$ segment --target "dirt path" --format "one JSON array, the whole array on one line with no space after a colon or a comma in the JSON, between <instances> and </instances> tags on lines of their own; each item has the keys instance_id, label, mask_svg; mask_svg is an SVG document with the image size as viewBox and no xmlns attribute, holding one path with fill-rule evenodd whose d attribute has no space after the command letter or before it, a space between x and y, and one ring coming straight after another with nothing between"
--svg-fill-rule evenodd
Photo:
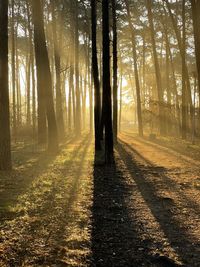
<instances>
[{"instance_id":1,"label":"dirt path","mask_svg":"<svg viewBox=\"0 0 200 267\"><path fill-rule=\"evenodd\" d=\"M136 198L136 203L131 202L137 208L139 220L145 225L144 234L153 241L153 247L157 243L156 251L161 255L165 255L175 261L183 262L189 266L200 266L200 186L200 168L197 161L173 151L142 139L130 137L129 135L122 135L118 150L128 170L129 174L133 179L138 188L138 195ZM155 246L151 252L155 253ZM138 203L140 198L141 195L141 203ZM139 204L143 203L143 207Z\"/></svg>"},{"instance_id":2,"label":"dirt path","mask_svg":"<svg viewBox=\"0 0 200 267\"><path fill-rule=\"evenodd\" d=\"M15 170L8 174L0 174L0 267L39 266L62 267L66 266L111 267L165 267L176 266L199 267L200 263L200 168L197 161L154 143L122 133L116 149L116 165L111 167L105 167L97 156L94 162L93 147L90 137L86 135L78 140L70 139L63 146L59 156L49 156L42 152L24 154L21 159L22 152L16 151Z\"/></svg>"}]
</instances>

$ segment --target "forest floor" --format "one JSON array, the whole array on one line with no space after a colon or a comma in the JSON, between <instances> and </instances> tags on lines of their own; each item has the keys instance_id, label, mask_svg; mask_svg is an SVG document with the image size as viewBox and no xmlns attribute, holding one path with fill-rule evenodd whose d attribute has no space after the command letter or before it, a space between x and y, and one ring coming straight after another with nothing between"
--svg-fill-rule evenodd
<instances>
[{"instance_id":1,"label":"forest floor","mask_svg":"<svg viewBox=\"0 0 200 267\"><path fill-rule=\"evenodd\" d=\"M93 267L97 266L112 267L149 267L153 266L164 267L177 266L200 267L200 146L162 138L151 141L147 138L140 138L130 133L122 133L115 151L116 159L116 166L106 167L102 164L101 154L95 157L91 137L85 134L78 139L72 137L62 144L59 155L50 155L34 146L16 144L13 148L14 169L10 172L0 173L0 266L16 267L21 266L80 267L84 266Z\"/></svg>"}]
</instances>

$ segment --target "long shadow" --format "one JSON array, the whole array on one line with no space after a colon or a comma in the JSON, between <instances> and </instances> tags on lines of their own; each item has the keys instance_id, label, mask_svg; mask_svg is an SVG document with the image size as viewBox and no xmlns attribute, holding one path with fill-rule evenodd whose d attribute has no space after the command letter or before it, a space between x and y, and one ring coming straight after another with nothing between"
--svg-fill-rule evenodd
<instances>
[{"instance_id":1,"label":"long shadow","mask_svg":"<svg viewBox=\"0 0 200 267\"><path fill-rule=\"evenodd\" d=\"M60 179L56 180L49 191L48 195L43 196L41 208L36 206L33 210L29 211L30 217L37 217L39 220L28 223L21 232L20 237L18 241L18 247L19 251L15 248L15 244L9 248L11 253L14 249L15 257L10 259L9 264L15 264L12 266L22 266L29 256L29 254L35 255L32 248L33 243L37 244L37 240L42 237L45 243L46 248L51 251L47 259L46 255L38 254L34 259L34 264L38 264L38 266L49 263L50 265L57 264L58 252L60 257L61 257L59 249L58 250L59 246L63 245L64 233L68 223L73 219L73 215L70 219L70 210L72 206L76 199L77 192L79 184L79 180L81 173L84 159L91 141L87 135L73 150L70 156L65 163L61 166L62 178L63 178L63 174L66 175L66 179L68 179L67 175L69 175L69 170L75 168L73 175L72 185L70 184L69 192L66 190L66 199L64 194L64 201L60 207L56 201L56 195L61 194L60 189L64 190L62 193L65 193L65 183L64 179ZM31 242L26 242L26 245L24 247L24 237L29 233L31 236ZM78 157L78 167L76 168L77 161L74 162L72 161ZM34 234L30 232L34 230ZM45 227L45 234L43 228ZM31 257L30 260L33 260Z\"/></svg>"},{"instance_id":2,"label":"long shadow","mask_svg":"<svg viewBox=\"0 0 200 267\"><path fill-rule=\"evenodd\" d=\"M88 135L86 135L77 147L74 148L73 151L70 156L58 170L62 172L62 176L65 175L67 180L69 175L68 170L72 169L73 168L77 166L75 165L79 164L76 169L74 173L74 175L78 178L73 180L73 183L71 191L69 194L70 198L73 194L72 193L78 182L82 168L82 164L88 148L90 144L90 140ZM51 208L52 208L56 208L57 204L55 201L56 199L55 195L60 193L59 191L65 181L61 179L52 184L52 185L51 189L48 194L46 194L44 199L43 200L43 205L32 212L33 216L35 211L35 213L45 214L46 210L50 211ZM51 198L51 207L50 209L49 206L49 198ZM78 163L77 162L77 157L78 159ZM83 148L83 152L81 151ZM79 158L80 156L80 160L79 162ZM69 202L68 200L67 203Z\"/></svg>"},{"instance_id":3,"label":"long shadow","mask_svg":"<svg viewBox=\"0 0 200 267\"><path fill-rule=\"evenodd\" d=\"M124 143L119 144L117 149L124 163L128 168L131 175L140 191L143 198L150 209L154 217L160 225L165 235L168 239L172 248L173 248L187 267L195 266L197 267L200 266L200 243L193 240L192 236L189 235L187 231L181 224L181 222L177 221L173 213L171 213L168 205L165 206L161 200L154 183L148 179L148 172L152 172L152 166L145 166L145 173L143 169L142 171L142 166L136 162L133 157L135 152L134 150L131 154L126 151ZM173 209L173 203L172 206Z\"/></svg>"},{"instance_id":4,"label":"long shadow","mask_svg":"<svg viewBox=\"0 0 200 267\"><path fill-rule=\"evenodd\" d=\"M45 264L55 264L59 262L59 259L62 263L62 258L65 257L65 250L70 249L77 250L82 250L83 246L89 248L89 244L85 244L83 240L76 240L76 236L74 240L68 241L67 240L71 233L70 224L77 220L79 221L79 227L84 228L85 225L87 225L87 218L82 219L81 221L80 216L83 211L80 210L80 214L74 214L77 213L73 211L75 205L79 194L79 190L81 185L80 179L82 174L84 162L86 160L86 156L91 143L91 139L89 137L81 146L82 150L78 159L78 163L74 163L79 165L77 166L72 166L73 162L69 168L75 168L73 172L73 178L72 183L70 187L69 193L67 193L66 198L62 206L62 213L58 214L56 220L58 224L54 226L54 229L51 229L52 234L50 238L50 245L51 252L48 260L45 260ZM60 251L59 247L63 247L66 249ZM66 171L69 166L66 165ZM65 265L63 262L63 266L69 266ZM53 246L51 246L51 243L53 243ZM59 228L57 227L59 224ZM77 235L78 238L78 232Z\"/></svg>"},{"instance_id":5,"label":"long shadow","mask_svg":"<svg viewBox=\"0 0 200 267\"><path fill-rule=\"evenodd\" d=\"M133 190L137 190L134 185L127 183L126 178L123 174L123 167L116 164L117 166L107 167L98 163L99 155L95 159L93 176L94 182L93 204L92 213L92 234L91 238L92 246L92 254L91 267L106 266L122 267L145 266L145 267L154 266L152 262L152 258L150 254L149 247L150 240L143 240L139 233L139 226L133 211L128 207L128 203L130 203Z\"/></svg>"},{"instance_id":6,"label":"long shadow","mask_svg":"<svg viewBox=\"0 0 200 267\"><path fill-rule=\"evenodd\" d=\"M149 165L146 169L144 166L142 166L143 170L146 174L149 174L157 172L162 178L163 182L168 189L169 190L177 195L181 195L180 196L184 202L185 203L191 207L189 208L195 212L195 213L199 215L200 213L200 204L195 201L194 201L185 194L183 190L180 190L180 185L174 182L170 177L171 176L166 175L167 171L168 170L162 167L158 166L157 166L154 164L139 152L130 145L125 142L121 140L120 141L121 145L126 148L127 148L136 155Z\"/></svg>"},{"instance_id":7,"label":"long shadow","mask_svg":"<svg viewBox=\"0 0 200 267\"><path fill-rule=\"evenodd\" d=\"M1 222L5 220L14 218L16 216L22 214L17 214L14 212L10 211L10 207L17 202L18 197L26 192L31 184L35 179L37 177L43 173L47 170L50 164L54 161L58 154L50 154L46 152L42 151L36 153L33 155L25 146L25 151L22 149L15 154L16 159L20 153L24 153L21 162L17 164L18 168L10 172L0 172L0 183L1 187L0 196L0 220ZM60 146L60 151L76 141L77 139L76 137L72 137ZM88 137L86 136L82 142L84 142ZM21 164L22 168L19 168Z\"/></svg>"},{"instance_id":8,"label":"long shadow","mask_svg":"<svg viewBox=\"0 0 200 267\"><path fill-rule=\"evenodd\" d=\"M157 148L158 149L170 149L173 152L179 153L182 155L192 159L198 161L200 160L200 150L196 148L193 147L189 141L188 142L186 146L186 144L181 147L180 145L176 145L178 144L177 141L181 144L180 139L174 139L174 141L173 142L165 141L161 139L157 138L154 140L150 140L149 138L145 137L142 138L138 136L135 136L134 138L139 141L149 146L153 146ZM125 132L124 134L129 137L133 138L133 135L130 134ZM188 162L187 160L183 158L183 160ZM167 151L170 152L169 150Z\"/></svg>"}]
</instances>

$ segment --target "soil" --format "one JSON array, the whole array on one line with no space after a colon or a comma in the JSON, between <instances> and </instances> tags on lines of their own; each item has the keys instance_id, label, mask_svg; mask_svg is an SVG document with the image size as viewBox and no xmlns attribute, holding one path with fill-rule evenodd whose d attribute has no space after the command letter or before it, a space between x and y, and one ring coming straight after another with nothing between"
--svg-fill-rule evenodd
<instances>
[{"instance_id":1,"label":"soil","mask_svg":"<svg viewBox=\"0 0 200 267\"><path fill-rule=\"evenodd\" d=\"M115 151L115 165L109 166L104 165L100 155L94 155L93 144L89 135L84 135L78 139L72 138L63 144L58 155L48 155L43 151L37 148L15 146L14 151L14 170L9 173L0 173L0 266L12 267L25 266L49 266L53 267L72 266L138 267L143 266L147 267L156 266L164 267L177 266L200 267L200 170L198 156L200 148L196 146L190 154L183 144L162 140L151 141L146 138L140 138L130 133L122 133Z\"/></svg>"}]
</instances>

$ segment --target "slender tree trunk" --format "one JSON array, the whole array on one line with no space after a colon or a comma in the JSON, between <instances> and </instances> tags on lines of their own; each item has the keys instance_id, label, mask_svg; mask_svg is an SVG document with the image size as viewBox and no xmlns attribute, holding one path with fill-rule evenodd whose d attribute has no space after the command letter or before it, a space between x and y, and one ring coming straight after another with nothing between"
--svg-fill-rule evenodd
<instances>
[{"instance_id":1,"label":"slender tree trunk","mask_svg":"<svg viewBox=\"0 0 200 267\"><path fill-rule=\"evenodd\" d=\"M193 25L194 31L195 49L196 58L197 72L198 84L199 102L199 108L198 113L199 123L200 125L200 25L200 19L199 15L200 9L200 1L195 0L191 0L192 8Z\"/></svg>"},{"instance_id":2,"label":"slender tree trunk","mask_svg":"<svg viewBox=\"0 0 200 267\"><path fill-rule=\"evenodd\" d=\"M79 74L80 76L79 69L79 32L78 13L78 9L79 7L78 0L75 0L74 13L75 11L75 71L76 89L76 119L75 124L76 122L76 128L75 128L77 137L78 136L81 135L81 109L80 92L80 86L79 81L80 83L80 79Z\"/></svg>"},{"instance_id":3,"label":"slender tree trunk","mask_svg":"<svg viewBox=\"0 0 200 267\"><path fill-rule=\"evenodd\" d=\"M84 75L84 83L83 98L83 102L82 106L84 107L82 107L83 113L83 120L84 130L86 127L86 103L87 87L87 70L88 68L87 63L87 59L86 61Z\"/></svg>"},{"instance_id":4,"label":"slender tree trunk","mask_svg":"<svg viewBox=\"0 0 200 267\"><path fill-rule=\"evenodd\" d=\"M20 79L19 75L20 77L19 64L19 58L18 51L17 38L15 38L15 42L16 46L15 44L16 61L16 85L17 101L17 114L16 118L18 127L20 127L22 121L21 114L21 96L20 83Z\"/></svg>"},{"instance_id":5,"label":"slender tree trunk","mask_svg":"<svg viewBox=\"0 0 200 267\"><path fill-rule=\"evenodd\" d=\"M107 0L102 0L102 12L103 20L102 18L103 28L103 44L102 42L103 48L103 99L106 117L105 115L105 163L109 164L113 162L114 161L113 148L113 137L112 116L112 104L111 95L110 74L110 50L109 29L109 1Z\"/></svg>"},{"instance_id":6,"label":"slender tree trunk","mask_svg":"<svg viewBox=\"0 0 200 267\"><path fill-rule=\"evenodd\" d=\"M111 1L112 5L112 11L113 29L113 133L114 141L117 142L118 124L118 60L117 41L117 26L116 7L116 0L113 0Z\"/></svg>"},{"instance_id":7,"label":"slender tree trunk","mask_svg":"<svg viewBox=\"0 0 200 267\"><path fill-rule=\"evenodd\" d=\"M1 0L0 3L0 86L0 130L1 128L0 135L0 170L10 170L12 166L11 161L11 147L10 128L10 124L9 103L9 99L8 76L8 0Z\"/></svg>"},{"instance_id":8,"label":"slender tree trunk","mask_svg":"<svg viewBox=\"0 0 200 267\"><path fill-rule=\"evenodd\" d=\"M185 55L185 51L182 45L181 33L177 25L178 25L176 20L171 10L170 4L168 0L164 0L165 4L166 2L167 7L172 23L177 40L180 53L182 60L184 60ZM185 61L185 68L186 82L187 98L188 102L190 105L192 104L191 89L189 73L188 67Z\"/></svg>"},{"instance_id":9,"label":"slender tree trunk","mask_svg":"<svg viewBox=\"0 0 200 267\"><path fill-rule=\"evenodd\" d=\"M97 21L96 6L96 0L91 0L91 8L92 28L92 67L94 86L94 101L95 99L94 107L94 111L95 117L94 115L95 121L95 149L96 151L101 149L100 130L100 112L101 114L100 106L101 108L100 90L99 73L97 55L97 46L96 41L97 43L96 28Z\"/></svg>"},{"instance_id":10,"label":"slender tree trunk","mask_svg":"<svg viewBox=\"0 0 200 267\"><path fill-rule=\"evenodd\" d=\"M90 125L90 133L92 136L93 132L93 116L94 118L93 113L93 90L94 92L93 87L93 78L91 74L91 68L89 68L88 72L89 70L89 109Z\"/></svg>"},{"instance_id":11,"label":"slender tree trunk","mask_svg":"<svg viewBox=\"0 0 200 267\"><path fill-rule=\"evenodd\" d=\"M13 103L12 107L13 111L13 121L12 119L13 125L13 136L16 136L17 132L17 126L16 121L17 123L16 110L16 68L15 70L16 62L16 55L15 50L16 52L15 45L15 26L14 9L14 4L15 4L14 0L12 0L11 3L11 10L12 14L11 23L11 47L12 53L11 53L12 71L12 99Z\"/></svg>"},{"instance_id":12,"label":"slender tree trunk","mask_svg":"<svg viewBox=\"0 0 200 267\"><path fill-rule=\"evenodd\" d=\"M62 102L61 83L61 63L60 54L61 46L60 44L61 40L58 40L57 27L58 29L57 25L58 25L56 16L55 11L56 6L55 4L55 0L51 0L52 15L53 31L54 52L55 71L56 73L56 114L58 129L59 137L62 139L64 136L64 126L63 109Z\"/></svg>"},{"instance_id":13,"label":"slender tree trunk","mask_svg":"<svg viewBox=\"0 0 200 267\"><path fill-rule=\"evenodd\" d=\"M120 76L121 74L120 81L120 97L119 112L119 132L121 132L121 128L122 116L122 92L123 88L122 83L123 78L122 74L122 70L121 68L121 72Z\"/></svg>"},{"instance_id":14,"label":"slender tree trunk","mask_svg":"<svg viewBox=\"0 0 200 267\"><path fill-rule=\"evenodd\" d=\"M141 94L139 78L138 69L137 59L136 42L135 31L131 21L131 17L129 5L129 1L127 0L125 2L126 4L129 26L131 33L132 39L131 37L132 42L133 58L134 63L135 81L136 87L137 105L137 109L138 125L139 135L142 136L143 136L143 125L142 118L141 101Z\"/></svg>"},{"instance_id":15,"label":"slender tree trunk","mask_svg":"<svg viewBox=\"0 0 200 267\"><path fill-rule=\"evenodd\" d=\"M41 26L42 28L41 21L38 19L42 20L42 17L41 4L40 0L34 1L36 0L32 0L32 11L34 30L34 45L35 49L36 69L37 80L38 110L38 143L41 144L45 144L47 141L47 125L46 120L45 93L45 83L43 73L43 68L44 64L43 57L43 50L45 50L46 46L44 37L43 35L43 40L41 38L42 33L44 35L44 28L42 31ZM40 19L38 16L38 11L37 9L39 5L40 13ZM45 44L45 48L41 47L41 43L43 41L43 47Z\"/></svg>"},{"instance_id":16,"label":"slender tree trunk","mask_svg":"<svg viewBox=\"0 0 200 267\"><path fill-rule=\"evenodd\" d=\"M182 56L182 138L185 139L186 139L187 127L187 112L186 95L186 54L185 56L186 41L185 36L186 38L185 25L185 0L183 0L182 3L182 14L183 26L182 43L182 47L183 51Z\"/></svg>"},{"instance_id":17,"label":"slender tree trunk","mask_svg":"<svg viewBox=\"0 0 200 267\"><path fill-rule=\"evenodd\" d=\"M28 0L26 1L27 9L28 23L29 41L29 60L28 73L27 77L28 79L29 85L27 86L29 91L28 94L29 94L27 104L27 124L30 124L31 120L31 115L32 117L33 135L34 137L36 130L36 106L35 83L34 62L34 56L33 37L33 33L30 16L30 7L29 2ZM31 103L30 98L31 100L30 82L32 82L32 115L31 112Z\"/></svg>"},{"instance_id":18,"label":"slender tree trunk","mask_svg":"<svg viewBox=\"0 0 200 267\"><path fill-rule=\"evenodd\" d=\"M165 40L166 56L166 84L167 100L167 107L165 112L166 122L166 130L167 134L169 134L171 129L171 97L170 82L169 63L169 51L167 43L168 43L168 37L169 36L165 35Z\"/></svg>"},{"instance_id":19,"label":"slender tree trunk","mask_svg":"<svg viewBox=\"0 0 200 267\"><path fill-rule=\"evenodd\" d=\"M142 65L142 86L143 94L144 108L146 108L146 94L147 96L146 87L146 47L145 38L145 34L143 34L143 50Z\"/></svg>"},{"instance_id":20,"label":"slender tree trunk","mask_svg":"<svg viewBox=\"0 0 200 267\"><path fill-rule=\"evenodd\" d=\"M155 34L154 26L153 21L152 6L152 2L151 0L147 0L148 19L149 21L150 26L151 40L152 44L153 54L155 69L156 80L157 88L158 105L159 111L159 122L160 134L164 134L163 127L163 118L162 105L163 101L162 96L163 92L161 78L160 70L157 53L156 49Z\"/></svg>"},{"instance_id":21,"label":"slender tree trunk","mask_svg":"<svg viewBox=\"0 0 200 267\"><path fill-rule=\"evenodd\" d=\"M29 127L31 124L31 70L32 50L32 33L30 17L29 3L28 0L26 2L27 13L28 21L28 28L29 40L27 52L27 63L26 61L27 67L27 73L26 71L27 77L26 75L27 83L27 115L26 122Z\"/></svg>"},{"instance_id":22,"label":"slender tree trunk","mask_svg":"<svg viewBox=\"0 0 200 267\"><path fill-rule=\"evenodd\" d=\"M31 49L32 51L30 56L31 58L31 66L32 82L32 114L33 130L33 134L35 137L36 129L36 93L35 82L35 78L34 61L34 55L33 46L32 44L32 49Z\"/></svg>"},{"instance_id":23,"label":"slender tree trunk","mask_svg":"<svg viewBox=\"0 0 200 267\"><path fill-rule=\"evenodd\" d=\"M31 50L27 50L26 61L26 84L27 94L26 111L27 111L26 114L26 123L29 127L31 124L31 109L30 111L31 103L30 105L31 97L31 93L30 88L31 82L30 84L31 80L31 68L30 55L29 51Z\"/></svg>"}]
</instances>

